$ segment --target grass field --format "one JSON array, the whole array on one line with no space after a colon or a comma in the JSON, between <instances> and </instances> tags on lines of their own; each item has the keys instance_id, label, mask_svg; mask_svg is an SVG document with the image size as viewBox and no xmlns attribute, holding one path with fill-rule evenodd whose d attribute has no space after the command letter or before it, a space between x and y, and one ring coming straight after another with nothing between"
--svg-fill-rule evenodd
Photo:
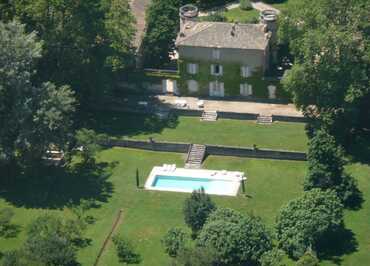
<instances>
[{"instance_id":1,"label":"grass field","mask_svg":"<svg viewBox=\"0 0 370 266\"><path fill-rule=\"evenodd\" d=\"M229 22L250 23L254 21L258 21L259 15L260 12L254 9L250 10L243 10L238 7L224 12L224 16L225 16L228 22Z\"/></svg>"},{"instance_id":2,"label":"grass field","mask_svg":"<svg viewBox=\"0 0 370 266\"><path fill-rule=\"evenodd\" d=\"M267 148L298 151L307 151L307 139L304 128L306 124L300 123L275 122L271 125L257 125L255 121L220 119L215 122L201 122L198 117L187 117L181 116L170 123L155 121L151 123L148 116L133 114L107 112L105 113L96 114L95 119L91 126L95 128L98 132L103 132L115 137L125 137L136 139L147 139L151 136L155 140L185 142L204 144L213 144L235 146L246 146L251 147L254 143L260 148Z\"/></svg>"},{"instance_id":3,"label":"grass field","mask_svg":"<svg viewBox=\"0 0 370 266\"><path fill-rule=\"evenodd\" d=\"M17 199L3 193L0 208L6 206L14 206L16 213L14 222L21 230L17 237L8 239L0 238L0 251L18 248L24 240L26 227L32 219L45 212L52 212L66 216L70 215L69 210L63 207L69 198L77 199L90 197L98 199L99 207L88 212L96 218L95 224L89 226L85 235L92 240L91 245L79 251L78 260L83 265L92 265L100 247L105 237L108 233L119 209L123 209L123 221L117 231L133 241L143 259L141 265L159 266L168 265L170 259L164 254L160 241L164 233L172 226L184 226L182 212L182 205L187 194L164 192L152 192L135 189L135 174L136 168L140 169L141 182L144 182L148 174L153 166L165 163L175 163L180 166L184 164L184 154L150 152L128 149L114 148L103 151L99 156L99 162L106 163L112 167L104 171L107 179L103 179L93 186L86 181L84 175L79 178L54 180L52 189L47 190L50 198L39 197L30 203L26 201L27 197ZM305 162L296 162L223 157L207 157L204 167L210 169L227 169L245 171L248 177L247 184L247 197L212 197L218 206L230 207L245 213L252 213L261 217L272 230L276 214L280 207L289 200L296 197L302 193L302 182L306 169ZM359 164L349 166L350 172L357 178L365 200L362 209L355 211L346 211L345 219L349 234L352 234L357 246L356 250L344 248L336 251L327 260L323 261L323 265L334 265L334 261L342 261L342 265L366 265L370 258L368 250L370 243L370 234L368 230L368 218L370 214L370 185L369 179L370 167ZM100 265L111 266L119 265L113 246L111 244L103 257ZM42 194L43 189L36 187L34 194ZM348 239L342 239L344 244ZM52 202L59 203L52 206Z\"/></svg>"},{"instance_id":4,"label":"grass field","mask_svg":"<svg viewBox=\"0 0 370 266\"><path fill-rule=\"evenodd\" d=\"M237 7L224 12L225 18L226 16L227 21L231 22L250 23L256 22L258 21L260 12L254 9L250 10L243 10L238 7ZM283 12L287 9L289 4L293 4L302 0L283 0L279 2L271 4L270 5Z\"/></svg>"}]
</instances>

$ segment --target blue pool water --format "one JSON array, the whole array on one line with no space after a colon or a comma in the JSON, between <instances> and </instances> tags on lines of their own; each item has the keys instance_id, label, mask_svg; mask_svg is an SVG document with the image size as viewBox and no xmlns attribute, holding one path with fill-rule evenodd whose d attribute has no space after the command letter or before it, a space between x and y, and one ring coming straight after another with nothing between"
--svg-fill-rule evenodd
<instances>
[{"instance_id":1,"label":"blue pool water","mask_svg":"<svg viewBox=\"0 0 370 266\"><path fill-rule=\"evenodd\" d=\"M189 177L169 176L157 175L152 185L153 187L165 189L176 189L185 190L190 192L194 190L199 189L203 187L206 193L214 194L219 194L226 191L230 190L231 182L222 180L202 178Z\"/></svg>"}]
</instances>

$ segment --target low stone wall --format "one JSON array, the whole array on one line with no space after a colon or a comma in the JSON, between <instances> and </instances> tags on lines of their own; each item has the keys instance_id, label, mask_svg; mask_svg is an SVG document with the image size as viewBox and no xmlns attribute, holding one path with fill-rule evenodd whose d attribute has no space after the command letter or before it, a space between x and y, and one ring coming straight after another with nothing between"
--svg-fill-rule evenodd
<instances>
[{"instance_id":1,"label":"low stone wall","mask_svg":"<svg viewBox=\"0 0 370 266\"><path fill-rule=\"evenodd\" d=\"M207 154L213 155L226 156L244 157L255 158L273 159L282 160L287 160L306 161L306 154L302 152L285 151L265 149L256 149L245 147L233 147L227 146L211 145L207 145Z\"/></svg>"},{"instance_id":2,"label":"low stone wall","mask_svg":"<svg viewBox=\"0 0 370 266\"><path fill-rule=\"evenodd\" d=\"M113 147L124 147L131 148L148 150L157 151L168 152L187 153L189 149L190 145L191 144L185 143L163 142L158 142L156 141L154 142L138 140L111 140L113 139L109 140L103 144L104 146Z\"/></svg>"},{"instance_id":3,"label":"low stone wall","mask_svg":"<svg viewBox=\"0 0 370 266\"><path fill-rule=\"evenodd\" d=\"M237 147L214 145L206 145L206 152L208 155L231 156L238 157L259 158L270 159L287 160L306 161L306 154L302 152L287 151L264 149L255 149L247 147ZM187 143L165 142L154 142L138 140L113 140L111 139L103 144L104 146L113 147L122 147L140 149L165 152L187 153L189 149L191 144Z\"/></svg>"},{"instance_id":4,"label":"low stone wall","mask_svg":"<svg viewBox=\"0 0 370 266\"><path fill-rule=\"evenodd\" d=\"M306 123L308 122L307 118L303 117L288 116L276 115L272 115L273 121L290 122L302 123Z\"/></svg>"},{"instance_id":5,"label":"low stone wall","mask_svg":"<svg viewBox=\"0 0 370 266\"><path fill-rule=\"evenodd\" d=\"M171 109L171 112L179 116L188 116L197 117L201 117L203 110L186 109Z\"/></svg>"},{"instance_id":6,"label":"low stone wall","mask_svg":"<svg viewBox=\"0 0 370 266\"><path fill-rule=\"evenodd\" d=\"M257 120L258 114L249 113L245 113L227 112L217 112L219 118L226 119L246 120Z\"/></svg>"}]
</instances>

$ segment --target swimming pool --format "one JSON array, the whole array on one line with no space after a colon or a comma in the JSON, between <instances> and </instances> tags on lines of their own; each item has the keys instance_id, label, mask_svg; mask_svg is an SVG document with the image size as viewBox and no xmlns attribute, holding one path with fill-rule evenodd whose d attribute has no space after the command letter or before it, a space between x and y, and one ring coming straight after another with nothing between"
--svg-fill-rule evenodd
<instances>
[{"instance_id":1,"label":"swimming pool","mask_svg":"<svg viewBox=\"0 0 370 266\"><path fill-rule=\"evenodd\" d=\"M226 195L232 196L237 195L241 180L244 176L244 173L240 172L219 171L211 170L188 169L180 168L174 169L170 171L166 170L162 167L154 167L145 185L145 189L181 192L187 192L189 193L203 187L207 194Z\"/></svg>"}]
</instances>

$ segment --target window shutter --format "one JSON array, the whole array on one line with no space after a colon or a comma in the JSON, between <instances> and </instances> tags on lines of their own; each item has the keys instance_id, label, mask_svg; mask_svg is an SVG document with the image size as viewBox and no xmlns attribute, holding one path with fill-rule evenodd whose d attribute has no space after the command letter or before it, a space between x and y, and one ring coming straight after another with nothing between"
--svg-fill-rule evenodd
<instances>
[{"instance_id":1,"label":"window shutter","mask_svg":"<svg viewBox=\"0 0 370 266\"><path fill-rule=\"evenodd\" d=\"M248 85L248 96L252 95L253 94L252 85Z\"/></svg>"},{"instance_id":2,"label":"window shutter","mask_svg":"<svg viewBox=\"0 0 370 266\"><path fill-rule=\"evenodd\" d=\"M223 74L223 66L221 65L219 67L220 69L220 73L218 74L222 76Z\"/></svg>"},{"instance_id":3,"label":"window shutter","mask_svg":"<svg viewBox=\"0 0 370 266\"><path fill-rule=\"evenodd\" d=\"M246 66L246 77L250 77L251 71L250 72L250 67L248 66Z\"/></svg>"},{"instance_id":4,"label":"window shutter","mask_svg":"<svg viewBox=\"0 0 370 266\"><path fill-rule=\"evenodd\" d=\"M216 70L214 69L215 67L212 63L211 68L211 74L213 75L216 73L214 71Z\"/></svg>"},{"instance_id":5,"label":"window shutter","mask_svg":"<svg viewBox=\"0 0 370 266\"><path fill-rule=\"evenodd\" d=\"M199 65L198 64L194 64L194 74L197 74L198 73Z\"/></svg>"}]
</instances>

